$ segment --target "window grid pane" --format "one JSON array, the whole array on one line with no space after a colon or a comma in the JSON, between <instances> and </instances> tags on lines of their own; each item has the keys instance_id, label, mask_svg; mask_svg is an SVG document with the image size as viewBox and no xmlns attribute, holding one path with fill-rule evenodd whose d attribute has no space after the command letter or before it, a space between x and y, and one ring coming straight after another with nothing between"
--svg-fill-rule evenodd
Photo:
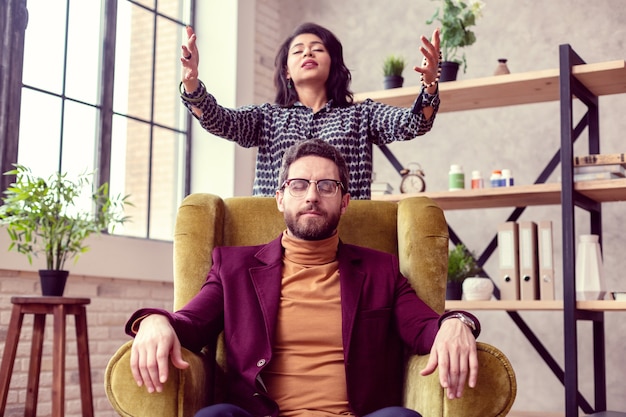
<instances>
[{"instance_id":1,"label":"window grid pane","mask_svg":"<svg viewBox=\"0 0 626 417\"><path fill-rule=\"evenodd\" d=\"M99 84L101 46L101 16L102 4L93 0L88 2L80 1L71 2L69 21L67 61L66 96L91 104L96 104L99 98Z\"/></svg>"},{"instance_id":2,"label":"window grid pane","mask_svg":"<svg viewBox=\"0 0 626 417\"><path fill-rule=\"evenodd\" d=\"M150 238L155 239L171 240L173 236L173 223L166 220L175 218L181 192L181 185L178 174L182 163L181 157L183 156L181 136L168 129L155 128L153 132L152 174L151 181L151 207Z\"/></svg>"},{"instance_id":3,"label":"window grid pane","mask_svg":"<svg viewBox=\"0 0 626 417\"><path fill-rule=\"evenodd\" d=\"M23 88L20 115L20 132L18 152L18 162L31 168L35 175L45 177L59 169L60 149L61 110L62 100L52 95ZM41 112L42 107L48 111Z\"/></svg>"},{"instance_id":4,"label":"window grid pane","mask_svg":"<svg viewBox=\"0 0 626 417\"><path fill-rule=\"evenodd\" d=\"M172 45L180 45L182 31L181 26L160 16L157 20L156 64L155 89L155 121L159 124L174 128L177 127L176 105L178 100L172 99L177 97L177 88L181 77L180 60L180 48L172 47Z\"/></svg>"},{"instance_id":5,"label":"window grid pane","mask_svg":"<svg viewBox=\"0 0 626 417\"><path fill-rule=\"evenodd\" d=\"M133 207L128 207L125 214L132 219L128 224L115 229L115 233L146 238L171 240L176 210L184 194L186 166L187 113L180 103L176 89L180 78L179 47L183 40L184 26L180 16L190 17L193 0L160 0L157 17L153 1L122 1L117 3L115 61L102 62L106 30L102 30L104 4L115 0L97 0L97 4L62 0L33 0L28 3L30 19L26 37L22 100L18 162L33 168L37 175L47 176L59 169L73 176L86 172L94 172L101 161L111 161L103 181L109 181L111 195L128 195ZM109 130L106 120L101 119L102 93L107 91L106 83L111 70L115 72L112 101L113 120ZM68 25L66 19L66 4L71 4ZM154 39L158 39L158 52L154 46ZM67 68L62 66L67 55Z\"/></svg>"},{"instance_id":6,"label":"window grid pane","mask_svg":"<svg viewBox=\"0 0 626 417\"><path fill-rule=\"evenodd\" d=\"M28 23L25 33L23 81L25 85L36 86L41 89L61 94L62 90L64 49L64 42L66 26L66 0L36 0L28 2ZM51 26L50 22L56 22Z\"/></svg>"},{"instance_id":7,"label":"window grid pane","mask_svg":"<svg viewBox=\"0 0 626 417\"><path fill-rule=\"evenodd\" d=\"M148 237L148 216L149 194L148 181L150 158L150 124L119 116L115 116L113 122L113 133L111 177L111 188L114 194L130 195L129 200L134 206L126 209L126 214L132 217L125 228L126 234L139 237ZM123 155L124 159L119 158Z\"/></svg>"}]
</instances>

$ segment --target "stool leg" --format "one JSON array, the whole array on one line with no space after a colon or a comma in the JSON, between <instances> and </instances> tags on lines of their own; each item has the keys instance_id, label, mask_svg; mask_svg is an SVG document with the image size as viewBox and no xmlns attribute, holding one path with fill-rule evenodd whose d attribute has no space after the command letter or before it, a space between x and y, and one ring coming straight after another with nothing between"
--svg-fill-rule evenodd
<instances>
[{"instance_id":1,"label":"stool leg","mask_svg":"<svg viewBox=\"0 0 626 417\"><path fill-rule=\"evenodd\" d=\"M65 309L63 305L55 305L53 309L54 321L53 330L54 328L53 347L53 372L52 395L52 417L63 417L65 401L64 397L65 377L66 320Z\"/></svg>"},{"instance_id":2,"label":"stool leg","mask_svg":"<svg viewBox=\"0 0 626 417\"><path fill-rule=\"evenodd\" d=\"M10 381L12 373L20 334L24 315L21 312L21 307L13 304L12 313L5 342L4 351L0 368L0 415L4 415L9 388Z\"/></svg>"},{"instance_id":3,"label":"stool leg","mask_svg":"<svg viewBox=\"0 0 626 417\"><path fill-rule=\"evenodd\" d=\"M89 350L86 314L86 310L83 306L75 317L75 324L77 340L77 350L79 369L81 397L83 417L93 417L92 387L91 382Z\"/></svg>"},{"instance_id":4,"label":"stool leg","mask_svg":"<svg viewBox=\"0 0 626 417\"><path fill-rule=\"evenodd\" d=\"M27 392L24 417L35 417L37 409L38 395L44 336L45 322L46 314L35 314L34 319L29 368L27 387Z\"/></svg>"}]
</instances>

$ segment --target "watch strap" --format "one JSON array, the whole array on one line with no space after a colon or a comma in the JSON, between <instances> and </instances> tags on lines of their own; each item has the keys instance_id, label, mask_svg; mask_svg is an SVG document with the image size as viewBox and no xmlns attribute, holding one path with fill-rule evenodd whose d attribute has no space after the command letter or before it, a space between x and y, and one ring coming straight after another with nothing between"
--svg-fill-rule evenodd
<instances>
[{"instance_id":1,"label":"watch strap","mask_svg":"<svg viewBox=\"0 0 626 417\"><path fill-rule=\"evenodd\" d=\"M481 329L480 322L475 316L470 313L463 311L450 311L443 314L439 319L439 328L445 320L454 318L458 319L470 329L476 339L480 335Z\"/></svg>"}]
</instances>

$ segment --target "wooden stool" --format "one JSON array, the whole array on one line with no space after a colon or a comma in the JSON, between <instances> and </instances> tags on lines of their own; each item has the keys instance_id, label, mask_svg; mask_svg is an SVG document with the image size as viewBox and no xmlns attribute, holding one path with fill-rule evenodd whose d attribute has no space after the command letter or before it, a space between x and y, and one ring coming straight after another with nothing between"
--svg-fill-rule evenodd
<instances>
[{"instance_id":1,"label":"wooden stool","mask_svg":"<svg viewBox=\"0 0 626 417\"><path fill-rule=\"evenodd\" d=\"M91 303L89 298L43 297L33 296L31 297L11 297L13 308L0 369L0 415L4 415L11 377L24 315L29 314L34 314L34 319L25 408L25 417L36 416L42 351L44 338L45 319L47 314L52 314L54 318L52 393L52 417L64 417L65 396L65 360L66 338L66 315L74 315L77 340L77 351L79 370L82 411L82 416L93 417L93 409L87 326L85 305Z\"/></svg>"}]
</instances>

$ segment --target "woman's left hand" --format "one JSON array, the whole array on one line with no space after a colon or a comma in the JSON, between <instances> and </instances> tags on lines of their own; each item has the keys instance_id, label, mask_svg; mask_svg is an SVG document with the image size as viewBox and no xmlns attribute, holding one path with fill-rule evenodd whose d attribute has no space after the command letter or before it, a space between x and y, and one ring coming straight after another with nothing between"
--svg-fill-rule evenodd
<instances>
[{"instance_id":1,"label":"woman's left hand","mask_svg":"<svg viewBox=\"0 0 626 417\"><path fill-rule=\"evenodd\" d=\"M423 82L425 85L429 85L437 80L439 71L440 51L440 29L436 28L433 33L430 41L425 36L421 36L422 45L419 48L424 57L423 62L421 67L417 66L413 67L415 71L423 74ZM428 88L429 94L433 94L436 90L436 85Z\"/></svg>"}]
</instances>

